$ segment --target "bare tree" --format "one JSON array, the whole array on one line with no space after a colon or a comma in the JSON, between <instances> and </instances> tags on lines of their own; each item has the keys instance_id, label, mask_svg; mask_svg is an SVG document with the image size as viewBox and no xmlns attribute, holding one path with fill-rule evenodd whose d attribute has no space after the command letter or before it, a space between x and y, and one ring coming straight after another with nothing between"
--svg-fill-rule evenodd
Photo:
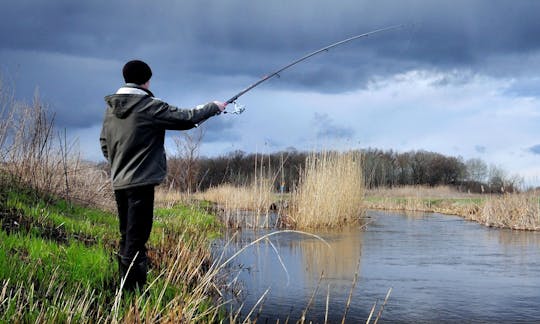
<instances>
[{"instance_id":1,"label":"bare tree","mask_svg":"<svg viewBox=\"0 0 540 324\"><path fill-rule=\"evenodd\" d=\"M170 181L170 185L186 192L195 192L197 185L198 176L200 169L199 158L200 150L200 146L205 133L204 129L200 127L188 132L183 132L178 135L172 137L175 144L176 153L170 167L169 175L172 179Z\"/></svg>"},{"instance_id":2,"label":"bare tree","mask_svg":"<svg viewBox=\"0 0 540 324\"><path fill-rule=\"evenodd\" d=\"M488 175L488 167L486 163L482 160L477 158L473 158L466 161L467 176L467 180L479 182L479 183L486 182Z\"/></svg>"}]
</instances>

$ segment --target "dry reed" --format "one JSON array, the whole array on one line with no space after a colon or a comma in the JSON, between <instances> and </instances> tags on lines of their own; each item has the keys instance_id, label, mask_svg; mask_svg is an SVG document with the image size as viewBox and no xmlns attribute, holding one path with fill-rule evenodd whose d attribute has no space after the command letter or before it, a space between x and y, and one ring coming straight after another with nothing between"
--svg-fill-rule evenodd
<instances>
[{"instance_id":1,"label":"dry reed","mask_svg":"<svg viewBox=\"0 0 540 324\"><path fill-rule=\"evenodd\" d=\"M66 132L58 132L54 126L54 115L47 110L36 96L31 104L22 103L13 101L0 103L2 107L2 113L7 119L3 120L1 124L3 128L0 134L0 171L11 176L11 181L24 185L42 193L53 196L59 196L69 201L110 209L114 207L108 175L93 164L84 162L79 150L75 142L68 143Z\"/></svg>"},{"instance_id":2,"label":"dry reed","mask_svg":"<svg viewBox=\"0 0 540 324\"><path fill-rule=\"evenodd\" d=\"M362 173L360 153L356 152L339 153L333 152L323 152L318 154L313 152L306 160L305 168L301 173L299 186L293 190L291 201L291 207L288 220L293 226L301 228L338 227L358 220L363 208L364 186Z\"/></svg>"},{"instance_id":3,"label":"dry reed","mask_svg":"<svg viewBox=\"0 0 540 324\"><path fill-rule=\"evenodd\" d=\"M411 186L375 189L367 192L366 208L391 210L434 212L455 215L492 227L516 229L521 230L540 230L540 209L539 196L537 192L515 193L496 195L471 194L460 192L447 186L435 187Z\"/></svg>"},{"instance_id":4,"label":"dry reed","mask_svg":"<svg viewBox=\"0 0 540 324\"><path fill-rule=\"evenodd\" d=\"M223 223L230 227L248 226L249 227L270 227L274 225L270 223L270 207L274 201L275 197L273 190L272 181L266 178L259 178L250 185L241 187L228 184L224 184L216 187L213 187L203 192L194 195L195 199L210 201L217 204L222 212L221 216Z\"/></svg>"},{"instance_id":5,"label":"dry reed","mask_svg":"<svg viewBox=\"0 0 540 324\"><path fill-rule=\"evenodd\" d=\"M388 188L390 187L381 187L370 189L366 191L366 197L372 197L406 198L465 198L480 197L480 194L471 194L457 191L457 190L450 186L443 185L435 186L414 185L412 186L399 186Z\"/></svg>"},{"instance_id":6,"label":"dry reed","mask_svg":"<svg viewBox=\"0 0 540 324\"><path fill-rule=\"evenodd\" d=\"M487 199L479 213L470 218L488 226L495 227L508 228L522 230L540 230L540 204L538 195L530 193L525 193L521 194L507 194L499 196L493 196Z\"/></svg>"},{"instance_id":7,"label":"dry reed","mask_svg":"<svg viewBox=\"0 0 540 324\"><path fill-rule=\"evenodd\" d=\"M239 187L227 184L225 184L215 187L213 187L199 194L195 195L195 197L210 201L215 202L227 209L237 209L254 211L257 213L262 213L266 212L272 203L274 198L273 187L269 181L261 181L247 186Z\"/></svg>"},{"instance_id":8,"label":"dry reed","mask_svg":"<svg viewBox=\"0 0 540 324\"><path fill-rule=\"evenodd\" d=\"M162 186L156 187L155 196L155 203L156 207L163 208L171 208L176 205L180 203L184 204L188 204L192 202L192 195L185 193L179 191L174 189L168 189Z\"/></svg>"}]
</instances>

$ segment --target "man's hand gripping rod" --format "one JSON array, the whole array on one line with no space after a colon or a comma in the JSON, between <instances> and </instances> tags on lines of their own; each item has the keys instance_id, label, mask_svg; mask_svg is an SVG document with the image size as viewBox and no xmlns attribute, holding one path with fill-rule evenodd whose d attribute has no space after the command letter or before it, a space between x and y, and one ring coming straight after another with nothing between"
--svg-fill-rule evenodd
<instances>
[{"instance_id":1,"label":"man's hand gripping rod","mask_svg":"<svg viewBox=\"0 0 540 324\"><path fill-rule=\"evenodd\" d=\"M267 80L275 76L279 76L280 73L289 68L305 60L322 52L328 51L330 49L349 42L360 38L369 36L374 34L383 32L395 29L406 27L403 23L399 25L395 25L361 34L345 39L329 45L323 48L319 49L300 58L284 66L272 73L265 76L259 80L238 93L231 98L225 102L225 105L234 104L234 110L230 113L236 114L240 114L245 110L245 106L241 106L235 102L238 98ZM225 110L224 113L228 113Z\"/></svg>"}]
</instances>

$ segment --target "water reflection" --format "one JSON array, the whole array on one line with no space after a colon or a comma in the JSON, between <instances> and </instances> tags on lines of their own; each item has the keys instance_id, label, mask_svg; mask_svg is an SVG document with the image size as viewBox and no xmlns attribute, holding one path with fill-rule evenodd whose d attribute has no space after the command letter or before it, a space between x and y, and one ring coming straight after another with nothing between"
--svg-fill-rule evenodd
<instances>
[{"instance_id":1,"label":"water reflection","mask_svg":"<svg viewBox=\"0 0 540 324\"><path fill-rule=\"evenodd\" d=\"M247 302L245 308L252 306L260 296L264 294L266 289L270 289L260 317L275 320L278 313L281 319L289 317L296 320L308 304L312 296L316 292L315 301L310 308L311 312L308 317L315 320L324 314L325 300L328 293L332 298L334 308L340 300L340 311L334 313L332 318L337 319L344 310L347 297L351 288L355 274L359 272L363 236L361 231L357 228L350 228L346 230L320 232L316 233L325 241L309 236L296 233L285 233L279 234L250 247L243 252L236 263L241 265L242 270L237 278L246 285L242 296ZM244 230L233 235L229 234L228 240L231 242L229 254L272 231L258 231Z\"/></svg>"},{"instance_id":2,"label":"water reflection","mask_svg":"<svg viewBox=\"0 0 540 324\"><path fill-rule=\"evenodd\" d=\"M331 231L317 232L331 247L312 237L294 233L280 234L249 248L234 261L242 267L237 278L243 283L241 296L246 314L269 287L260 320L298 319L315 291L317 292L308 313L308 319L318 323L324 320L327 293L330 295L330 322L340 322L356 272L359 276L347 318L350 323L365 322L371 307L376 300L382 300L390 286L394 289L381 320L391 322L442 322L481 321L509 322L538 320L540 316L538 305L540 301L540 233L493 229L456 217L422 213L401 214L378 212L369 212L372 221L365 232L355 227L339 232ZM229 254L268 232L243 230L229 247Z\"/></svg>"},{"instance_id":3,"label":"water reflection","mask_svg":"<svg viewBox=\"0 0 540 324\"><path fill-rule=\"evenodd\" d=\"M330 278L333 280L341 280L350 282L359 268L362 248L362 241L363 237L362 233L355 229L349 229L339 232L335 232L317 233L325 239L329 246L323 245L317 240L300 240L291 242L291 248L299 249L298 254L301 255L305 269L305 274L308 280L318 280L320 274L324 274L324 278Z\"/></svg>"}]
</instances>

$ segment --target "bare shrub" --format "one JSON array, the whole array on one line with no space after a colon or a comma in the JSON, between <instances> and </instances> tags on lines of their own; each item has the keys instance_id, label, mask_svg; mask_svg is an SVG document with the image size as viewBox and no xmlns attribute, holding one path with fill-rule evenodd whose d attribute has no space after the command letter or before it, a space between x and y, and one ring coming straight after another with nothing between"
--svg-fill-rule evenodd
<instances>
[{"instance_id":1,"label":"bare shrub","mask_svg":"<svg viewBox=\"0 0 540 324\"><path fill-rule=\"evenodd\" d=\"M171 189L177 189L183 192L191 193L196 191L199 172L200 168L199 153L201 144L205 133L203 128L199 128L188 132L182 132L181 134L173 136L173 140L175 144L176 154L168 163L168 176L167 183Z\"/></svg>"}]
</instances>

